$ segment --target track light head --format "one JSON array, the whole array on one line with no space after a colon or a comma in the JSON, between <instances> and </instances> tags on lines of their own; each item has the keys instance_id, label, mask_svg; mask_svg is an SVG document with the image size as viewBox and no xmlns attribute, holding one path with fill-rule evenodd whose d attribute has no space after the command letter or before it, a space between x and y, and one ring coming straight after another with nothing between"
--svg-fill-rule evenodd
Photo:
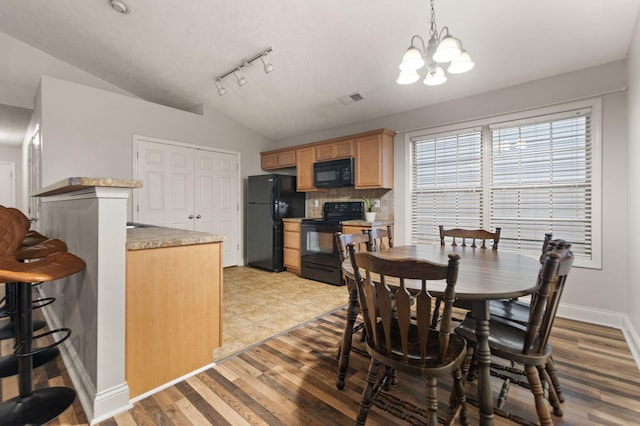
<instances>
[{"instance_id":1,"label":"track light head","mask_svg":"<svg viewBox=\"0 0 640 426\"><path fill-rule=\"evenodd\" d=\"M215 83L217 88L218 94L220 96L222 96L227 93L227 91L222 85L221 80L222 79L218 78Z\"/></svg>"},{"instance_id":2,"label":"track light head","mask_svg":"<svg viewBox=\"0 0 640 426\"><path fill-rule=\"evenodd\" d=\"M263 63L265 73L269 73L273 71L275 69L274 68L273 64L270 63L268 57L268 51L266 51L262 54L261 59Z\"/></svg>"},{"instance_id":3,"label":"track light head","mask_svg":"<svg viewBox=\"0 0 640 426\"><path fill-rule=\"evenodd\" d=\"M238 86L242 86L245 85L247 81L245 77L241 75L241 67L240 67L236 69L234 73L236 77Z\"/></svg>"}]
</instances>

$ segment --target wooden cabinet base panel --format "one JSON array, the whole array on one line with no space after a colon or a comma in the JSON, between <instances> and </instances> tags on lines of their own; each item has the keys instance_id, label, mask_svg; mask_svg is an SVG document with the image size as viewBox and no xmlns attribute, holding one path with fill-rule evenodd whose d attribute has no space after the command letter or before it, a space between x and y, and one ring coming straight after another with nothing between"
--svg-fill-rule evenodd
<instances>
[{"instance_id":1,"label":"wooden cabinet base panel","mask_svg":"<svg viewBox=\"0 0 640 426\"><path fill-rule=\"evenodd\" d=\"M203 367L213 362L213 350L221 345L222 331L222 243L213 243L154 249L128 251L126 270L127 277L126 300L126 377L131 397L135 397Z\"/></svg>"}]
</instances>

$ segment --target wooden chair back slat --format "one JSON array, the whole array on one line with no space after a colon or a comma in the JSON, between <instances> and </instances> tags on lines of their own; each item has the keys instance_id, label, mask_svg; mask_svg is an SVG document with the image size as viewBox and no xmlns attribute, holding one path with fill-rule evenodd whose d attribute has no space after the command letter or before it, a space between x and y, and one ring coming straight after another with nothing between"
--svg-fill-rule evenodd
<instances>
[{"instance_id":1,"label":"wooden chair back slat","mask_svg":"<svg viewBox=\"0 0 640 426\"><path fill-rule=\"evenodd\" d=\"M377 228L371 229L366 229L362 232L367 235L369 240L367 248L369 252L370 251L374 252L382 250L393 247L393 240L392 227L391 225L387 225L386 229Z\"/></svg>"},{"instance_id":2,"label":"wooden chair back slat","mask_svg":"<svg viewBox=\"0 0 640 426\"><path fill-rule=\"evenodd\" d=\"M486 240L492 240L493 242L492 249L497 250L500 237L501 228L497 227L494 233L481 229L473 230L457 228L445 230L443 225L439 225L439 229L441 245L445 245L445 237L452 237L452 246L457 246L456 238L462 238L462 247L467 247L466 241L471 239L472 243L470 247L477 249L476 240L481 240L482 242L481 248L486 248Z\"/></svg>"},{"instance_id":3,"label":"wooden chair back slat","mask_svg":"<svg viewBox=\"0 0 640 426\"><path fill-rule=\"evenodd\" d=\"M562 293L574 258L570 249L571 245L562 240L553 240L548 243L547 249L539 275L536 291L532 299L523 350L523 354L536 353L543 353L551 332Z\"/></svg>"},{"instance_id":4,"label":"wooden chair back slat","mask_svg":"<svg viewBox=\"0 0 640 426\"><path fill-rule=\"evenodd\" d=\"M370 252L357 252L353 243L348 246L363 313L367 309L368 318L365 322L369 346L389 357L396 355L408 362L411 354L410 346L412 342L409 331L411 322L422 325L418 328L421 364L425 365L427 361L426 356L430 333L429 324L431 316L431 296L428 291L428 282L434 280L446 280L447 285L444 299L445 309L440 329L438 333L440 356L442 360L447 353L451 327L451 319L452 305L455 298L455 286L457 275L459 256L453 253L449 255L449 264L439 264L417 259L383 259ZM412 312L410 296L403 282L408 279L421 281L422 289L414 296L417 301L416 318ZM392 346L397 349L398 345L392 345L394 339L400 339L401 354L389 353ZM376 321L380 322L384 336L379 336ZM372 313L377 310L380 317L377 321ZM392 299L395 299L395 309L392 309ZM387 284L393 279L393 287Z\"/></svg>"}]
</instances>

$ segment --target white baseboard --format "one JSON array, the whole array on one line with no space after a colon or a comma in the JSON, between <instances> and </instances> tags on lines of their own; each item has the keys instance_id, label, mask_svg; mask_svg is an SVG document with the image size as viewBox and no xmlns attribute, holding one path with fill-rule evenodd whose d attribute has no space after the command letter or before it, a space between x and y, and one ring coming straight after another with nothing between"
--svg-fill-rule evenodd
<instances>
[{"instance_id":1,"label":"white baseboard","mask_svg":"<svg viewBox=\"0 0 640 426\"><path fill-rule=\"evenodd\" d=\"M640 371L640 336L637 331L633 326L627 315L625 315L622 330L633 357Z\"/></svg>"},{"instance_id":2,"label":"white baseboard","mask_svg":"<svg viewBox=\"0 0 640 426\"><path fill-rule=\"evenodd\" d=\"M557 316L561 317L610 327L618 329L622 331L633 358L640 371L640 336L633 326L627 315L622 313L591 308L586 308L581 306L564 304L560 303Z\"/></svg>"},{"instance_id":3,"label":"white baseboard","mask_svg":"<svg viewBox=\"0 0 640 426\"><path fill-rule=\"evenodd\" d=\"M93 425L99 422L133 407L129 399L129 389L126 381L120 385L105 391L97 392L94 384L79 358L69 338L59 346L62 359L69 375L89 423ZM50 328L58 328L62 327L58 318L49 306L43 308L43 314ZM46 296L42 291L38 291L41 295Z\"/></svg>"},{"instance_id":4,"label":"white baseboard","mask_svg":"<svg viewBox=\"0 0 640 426\"><path fill-rule=\"evenodd\" d=\"M624 318L624 314L619 312L609 311L581 306L560 303L557 315L560 317L595 324L606 326L622 330Z\"/></svg>"}]
</instances>

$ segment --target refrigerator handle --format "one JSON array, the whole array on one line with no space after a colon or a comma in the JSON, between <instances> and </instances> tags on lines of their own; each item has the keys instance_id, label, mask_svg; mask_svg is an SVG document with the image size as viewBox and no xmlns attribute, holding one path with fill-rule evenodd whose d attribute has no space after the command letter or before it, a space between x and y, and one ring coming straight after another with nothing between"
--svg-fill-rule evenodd
<instances>
[{"instance_id":1,"label":"refrigerator handle","mask_svg":"<svg viewBox=\"0 0 640 426\"><path fill-rule=\"evenodd\" d=\"M272 222L275 223L277 222L276 216L277 208L275 197L275 193L276 187L274 184L271 189L270 200L270 207Z\"/></svg>"}]
</instances>

